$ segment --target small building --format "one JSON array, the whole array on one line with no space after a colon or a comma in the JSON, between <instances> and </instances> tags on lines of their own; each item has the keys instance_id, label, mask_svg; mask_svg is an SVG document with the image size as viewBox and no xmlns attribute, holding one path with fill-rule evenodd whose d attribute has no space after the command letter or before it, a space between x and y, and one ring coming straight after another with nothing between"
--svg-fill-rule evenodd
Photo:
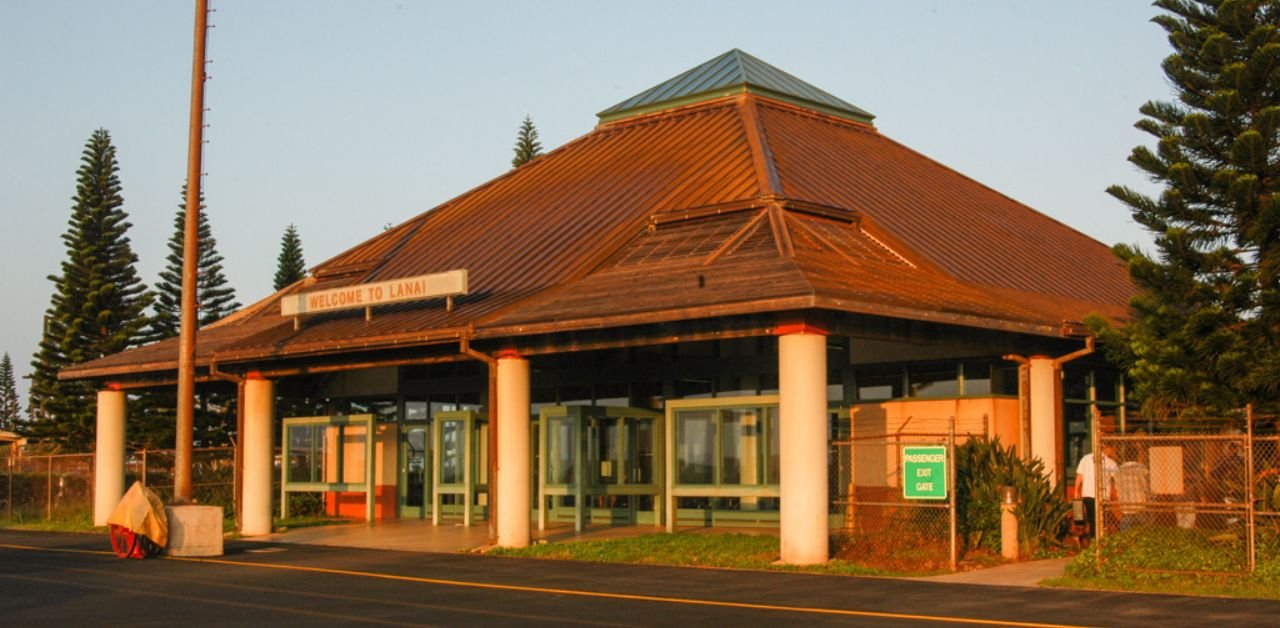
<instances>
[{"instance_id":1,"label":"small building","mask_svg":"<svg viewBox=\"0 0 1280 628\"><path fill-rule=\"evenodd\" d=\"M1134 289L1122 264L1104 245L879 133L870 113L739 50L732 50L601 112L591 132L355 246L312 269L310 277L199 331L196 360L200 385L239 384L245 476L243 533L253 535L271 531L273 445L285 448L286 486L328 492L335 508L369 517L494 518L500 545L527 545L531 526L594 520L653 524L751 522L780 526L786 562L825 561L829 523L828 443L852 424L891 429L914 416L980 421L988 432L1040 458L1059 482L1083 453L1091 408L1123 413L1124 381L1095 353L1082 321L1090 313L1122 319ZM176 338L65 369L60 377L100 383L98 433L113 448L123 441L124 391L175 382Z\"/></svg>"},{"instance_id":2,"label":"small building","mask_svg":"<svg viewBox=\"0 0 1280 628\"><path fill-rule=\"evenodd\" d=\"M0 430L0 446L4 446L7 450L7 456L11 458L20 456L23 448L27 445L27 439L19 434L9 431Z\"/></svg>"}]
</instances>

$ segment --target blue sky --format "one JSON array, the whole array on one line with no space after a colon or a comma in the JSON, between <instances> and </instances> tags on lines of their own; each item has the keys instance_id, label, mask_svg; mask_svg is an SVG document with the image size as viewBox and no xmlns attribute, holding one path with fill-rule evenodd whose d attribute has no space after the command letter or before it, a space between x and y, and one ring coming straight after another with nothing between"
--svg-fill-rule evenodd
<instances>
[{"instance_id":1,"label":"blue sky","mask_svg":"<svg viewBox=\"0 0 1280 628\"><path fill-rule=\"evenodd\" d=\"M880 132L1108 244L1150 242L1123 207L1103 192L1110 183L1152 189L1125 159L1146 137L1132 128L1143 101L1171 97L1158 63L1170 51L1148 3L1132 0L1025 1L884 0L804 1L497 2L213 0L204 186L212 229L241 303L251 303L269 294L281 235L290 222L298 225L309 266L507 171L518 124L530 114L547 150L590 131L599 111L736 46L876 115ZM121 180L142 278L153 284L163 264L185 173L193 3L176 0L4 0L0 5L0 279L6 303L0 311L0 351L10 352L20 375L26 375L59 264L80 153L94 128L107 127L118 150Z\"/></svg>"}]
</instances>

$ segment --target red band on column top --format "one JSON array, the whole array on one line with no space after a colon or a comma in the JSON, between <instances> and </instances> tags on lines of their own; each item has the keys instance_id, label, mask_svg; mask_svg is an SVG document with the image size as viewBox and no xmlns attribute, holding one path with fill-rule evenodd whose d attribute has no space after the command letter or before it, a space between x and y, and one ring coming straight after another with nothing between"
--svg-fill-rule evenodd
<instances>
[{"instance_id":1,"label":"red band on column top","mask_svg":"<svg viewBox=\"0 0 1280 628\"><path fill-rule=\"evenodd\" d=\"M246 372L245 377L246 380L262 380L266 379L259 370L253 370Z\"/></svg>"},{"instance_id":2,"label":"red band on column top","mask_svg":"<svg viewBox=\"0 0 1280 628\"><path fill-rule=\"evenodd\" d=\"M513 349L504 349L497 352L497 359L520 359L522 356L517 350Z\"/></svg>"},{"instance_id":3,"label":"red band on column top","mask_svg":"<svg viewBox=\"0 0 1280 628\"><path fill-rule=\"evenodd\" d=\"M118 382L106 382L105 387L107 390L114 391L119 391L123 389L122 385Z\"/></svg>"},{"instance_id":4,"label":"red band on column top","mask_svg":"<svg viewBox=\"0 0 1280 628\"><path fill-rule=\"evenodd\" d=\"M797 334L801 334L820 335L825 336L830 334L825 329L806 323L788 323L776 325L774 329L774 335L779 336Z\"/></svg>"}]
</instances>

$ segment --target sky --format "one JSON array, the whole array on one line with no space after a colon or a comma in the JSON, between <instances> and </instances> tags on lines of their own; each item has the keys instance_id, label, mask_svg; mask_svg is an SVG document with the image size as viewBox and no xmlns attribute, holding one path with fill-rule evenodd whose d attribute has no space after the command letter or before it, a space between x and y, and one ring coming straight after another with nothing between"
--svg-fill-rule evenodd
<instances>
[{"instance_id":1,"label":"sky","mask_svg":"<svg viewBox=\"0 0 1280 628\"><path fill-rule=\"evenodd\" d=\"M310 267L507 171L520 121L531 115L546 151L591 131L597 112L733 48L739 48L876 115L880 132L1106 244L1133 243L1149 249L1150 238L1104 190L1112 184L1156 190L1125 158L1149 137L1133 129L1142 102L1172 97L1159 65L1170 49L1148 3L1137 0L827 0L651 0L641 3L567 1L211 0L204 179L208 215L228 279L245 305L269 296L282 233L295 223ZM81 153L94 129L108 128L116 148L131 239L143 281L153 284L163 266L186 171L194 2L170 0L0 0L0 352L9 352L20 377L28 374L59 267Z\"/></svg>"}]
</instances>

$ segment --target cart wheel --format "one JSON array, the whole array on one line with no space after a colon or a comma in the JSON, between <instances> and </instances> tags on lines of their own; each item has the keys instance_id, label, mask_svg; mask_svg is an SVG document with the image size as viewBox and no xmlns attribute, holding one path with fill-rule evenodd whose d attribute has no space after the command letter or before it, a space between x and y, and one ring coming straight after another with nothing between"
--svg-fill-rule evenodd
<instances>
[{"instance_id":1,"label":"cart wheel","mask_svg":"<svg viewBox=\"0 0 1280 628\"><path fill-rule=\"evenodd\" d=\"M138 536L132 530L112 523L109 527L110 540L114 553L120 558L128 558L133 555L138 545Z\"/></svg>"},{"instance_id":2,"label":"cart wheel","mask_svg":"<svg viewBox=\"0 0 1280 628\"><path fill-rule=\"evenodd\" d=\"M136 551L140 558L152 558L160 555L164 548L155 543L148 537L144 535L136 535L138 539L138 546Z\"/></svg>"}]
</instances>

